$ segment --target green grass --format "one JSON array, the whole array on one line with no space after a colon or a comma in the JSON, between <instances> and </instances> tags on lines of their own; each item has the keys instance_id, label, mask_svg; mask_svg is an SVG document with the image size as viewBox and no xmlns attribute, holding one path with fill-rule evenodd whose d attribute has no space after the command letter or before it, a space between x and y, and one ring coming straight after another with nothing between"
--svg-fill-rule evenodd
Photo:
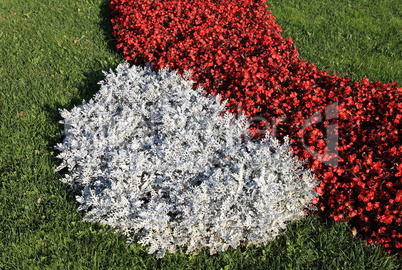
<instances>
[{"instance_id":1,"label":"green grass","mask_svg":"<svg viewBox=\"0 0 402 270\"><path fill-rule=\"evenodd\" d=\"M300 52L301 58L317 65L320 70L328 70L330 74L336 74L349 77L353 80L360 81L364 76L373 81L379 80L387 84L395 80L400 86L402 82L402 6L400 0L386 0L382 1L362 0L311 0L307 1L297 0L269 0L268 3L276 18L278 23L284 30L283 35L287 38L293 38L296 46Z\"/></svg>"},{"instance_id":2,"label":"green grass","mask_svg":"<svg viewBox=\"0 0 402 270\"><path fill-rule=\"evenodd\" d=\"M98 89L97 83L103 76L101 71L113 68L123 60L115 52L108 22L107 0L0 0L0 269L388 269L402 269L400 261L383 253L380 248L369 246L352 236L347 226L343 224L322 222L313 217L292 224L284 236L264 247L255 247L233 250L213 256L203 254L187 256L182 254L170 254L159 261L146 253L146 249L136 244L127 247L124 237L101 225L81 222L83 214L76 211L77 205L67 186L58 180L61 176L53 171L58 164L53 147L61 139L54 135L63 128L59 123L58 108L69 108L80 103L82 99L89 99ZM315 63L322 69L358 80L366 76L373 80L388 82L395 80L402 85L401 7L397 0L371 1L344 1L314 0L305 1L278 0L271 2L270 7L285 31L284 36L293 38L303 58Z\"/></svg>"}]
</instances>

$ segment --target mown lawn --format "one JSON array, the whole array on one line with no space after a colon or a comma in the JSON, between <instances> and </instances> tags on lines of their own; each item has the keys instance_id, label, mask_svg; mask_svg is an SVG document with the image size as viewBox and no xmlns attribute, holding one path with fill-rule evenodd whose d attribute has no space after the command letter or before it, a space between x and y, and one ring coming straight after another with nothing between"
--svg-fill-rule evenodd
<instances>
[{"instance_id":1,"label":"mown lawn","mask_svg":"<svg viewBox=\"0 0 402 270\"><path fill-rule=\"evenodd\" d=\"M402 269L401 262L383 252L380 248L370 246L354 237L346 225L319 220L313 216L291 224L286 234L264 247L252 247L234 250L212 256L201 253L197 255L170 254L158 261L153 255L148 255L145 248L135 244L126 246L124 237L101 225L81 222L83 214L76 211L77 204L67 186L58 180L61 176L53 171L59 163L53 146L62 139L55 135L64 127L57 122L61 119L58 113L58 108L70 108L91 97L98 89L97 82L103 78L102 71L115 67L124 60L115 52L109 24L107 1L99 0L0 0L0 269L388 269ZM402 86L402 7L398 0L369 1L365 0L346 1L314 0L271 0L269 4L284 32L284 36L293 38L302 58L314 63L321 69L357 80L366 77L384 82L396 81Z\"/></svg>"}]
</instances>

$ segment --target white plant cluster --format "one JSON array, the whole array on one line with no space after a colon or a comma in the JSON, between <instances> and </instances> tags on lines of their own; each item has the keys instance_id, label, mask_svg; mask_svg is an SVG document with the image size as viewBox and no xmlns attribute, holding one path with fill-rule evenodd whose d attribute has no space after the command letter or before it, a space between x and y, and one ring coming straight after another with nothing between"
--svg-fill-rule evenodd
<instances>
[{"instance_id":1,"label":"white plant cluster","mask_svg":"<svg viewBox=\"0 0 402 270\"><path fill-rule=\"evenodd\" d=\"M225 112L225 104L220 104L219 97L205 97L203 89L193 90L193 83L188 77L163 69L156 73L148 66L144 68L125 63L118 66L116 72L105 73L105 80L101 82L101 89L91 100L69 111L60 110L66 126L64 141L55 147L60 151L58 157L63 160L57 171L67 168L68 172L62 180L76 189L79 193L77 200L80 204L79 210L87 211L85 220L111 225L127 236L129 242L136 241L149 247L149 253L157 252L157 258L163 257L166 251L175 252L178 248L188 253L205 247L211 254L244 244L260 244L272 240L286 228L286 222L304 217L305 208L316 195L313 189L317 183L310 170L304 169L303 164L292 155L287 139L283 145L268 135L261 141L248 140L248 122L244 116L237 117Z\"/></svg>"}]
</instances>

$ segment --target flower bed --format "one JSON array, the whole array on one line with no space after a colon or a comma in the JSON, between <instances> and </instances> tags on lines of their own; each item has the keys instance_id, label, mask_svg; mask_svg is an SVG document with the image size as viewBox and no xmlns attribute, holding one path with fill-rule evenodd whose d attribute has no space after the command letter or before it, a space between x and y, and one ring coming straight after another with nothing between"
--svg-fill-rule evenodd
<instances>
[{"instance_id":1,"label":"flower bed","mask_svg":"<svg viewBox=\"0 0 402 270\"><path fill-rule=\"evenodd\" d=\"M254 130L269 128L281 141L287 134L290 138L293 150L301 159L305 159L322 182L316 190L322 195L314 201L321 212L335 220L349 221L368 241L382 244L388 252L402 252L402 216L402 148L401 144L402 116L401 88L394 83L384 84L364 79L360 82L353 82L349 78L330 75L301 59L291 39L284 40L280 30L264 1L252 0L229 1L225 0L196 0L192 1L172 0L112 0L110 6L112 13L113 33L117 41L117 50L130 62L141 65L150 62L156 70L167 66L181 73L189 69L197 86L203 86L208 93L217 94L228 100L227 109L234 114L245 113L254 123Z\"/></svg>"},{"instance_id":2,"label":"flower bed","mask_svg":"<svg viewBox=\"0 0 402 270\"><path fill-rule=\"evenodd\" d=\"M244 244L261 244L273 239L285 229L288 221L299 219L306 215L305 208L317 194L314 190L317 183L310 170L306 170L300 161L292 155L287 141L283 144L268 134L262 141L249 141L248 123L245 116L237 118L228 112L224 113L225 105L219 104L219 97L205 97L201 90L192 90L193 82L184 79L175 72L168 72L165 68L156 73L149 68L131 67L126 63L107 75L99 92L88 102L69 111L65 110L61 112L66 124L66 138L57 147L62 164L57 169L68 168L68 173L63 180L79 191L78 201L81 205L79 209L87 211L85 220L111 225L129 237L129 241L136 239L142 244L150 246L149 253L157 252L157 257L163 257L166 251L173 252L181 248L189 252L205 247L211 254Z\"/></svg>"}]
</instances>

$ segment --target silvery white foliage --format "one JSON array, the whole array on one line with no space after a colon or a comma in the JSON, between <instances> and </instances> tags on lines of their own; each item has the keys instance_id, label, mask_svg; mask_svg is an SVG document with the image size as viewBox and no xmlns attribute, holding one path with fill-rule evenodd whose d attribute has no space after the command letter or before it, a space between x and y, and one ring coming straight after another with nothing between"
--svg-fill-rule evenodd
<instances>
[{"instance_id":1,"label":"silvery white foliage","mask_svg":"<svg viewBox=\"0 0 402 270\"><path fill-rule=\"evenodd\" d=\"M157 252L157 257L163 257L166 251L173 252L180 248L189 252L205 247L212 254L243 243L259 244L272 240L286 228L286 222L305 216L304 209L316 195L313 189L317 183L309 170L305 170L300 162L290 153L288 140L282 145L274 138L268 135L260 142L247 140L249 124L244 116L237 118L227 112L221 117L226 105L219 103L219 97L206 97L201 88L193 91L193 82L165 68L156 73L149 67L142 68L125 63L117 67L116 72L105 73L105 80L101 82L101 89L90 101L70 110L60 110L66 126L64 141L55 147L60 151L58 157L63 160L57 171L67 167L68 173L62 180L75 188L81 194L76 198L80 205L79 210L87 211L85 220L111 225L127 236L130 242L137 238L139 243L150 246L149 253Z\"/></svg>"}]
</instances>

